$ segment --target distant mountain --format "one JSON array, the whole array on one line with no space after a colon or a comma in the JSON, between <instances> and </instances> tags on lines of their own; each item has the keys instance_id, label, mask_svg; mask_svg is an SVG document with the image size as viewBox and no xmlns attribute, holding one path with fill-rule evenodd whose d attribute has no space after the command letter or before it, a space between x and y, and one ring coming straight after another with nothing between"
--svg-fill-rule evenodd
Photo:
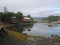
<instances>
[{"instance_id":1,"label":"distant mountain","mask_svg":"<svg viewBox=\"0 0 60 45\"><path fill-rule=\"evenodd\" d=\"M37 22L43 21L41 20L47 17L34 17L33 20L35 21L39 21Z\"/></svg>"},{"instance_id":2,"label":"distant mountain","mask_svg":"<svg viewBox=\"0 0 60 45\"><path fill-rule=\"evenodd\" d=\"M43 19L48 17L33 17L33 19Z\"/></svg>"},{"instance_id":3,"label":"distant mountain","mask_svg":"<svg viewBox=\"0 0 60 45\"><path fill-rule=\"evenodd\" d=\"M43 17L33 17L33 20L36 21L40 21L45 18L46 18L51 15L54 16L60 16L60 12L58 12L51 10L47 10L49 11L44 11L41 13L38 14Z\"/></svg>"}]
</instances>

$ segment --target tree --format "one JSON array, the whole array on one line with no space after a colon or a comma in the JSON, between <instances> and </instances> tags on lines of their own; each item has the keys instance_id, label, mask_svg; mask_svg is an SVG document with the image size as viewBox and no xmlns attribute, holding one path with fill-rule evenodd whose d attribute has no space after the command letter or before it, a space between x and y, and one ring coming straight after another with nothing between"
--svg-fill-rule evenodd
<instances>
[{"instance_id":1,"label":"tree","mask_svg":"<svg viewBox=\"0 0 60 45\"><path fill-rule=\"evenodd\" d=\"M18 20L21 20L23 17L23 13L19 12L16 13L12 12L5 12L7 13L0 12L0 20L5 21L3 22L8 22L9 20L9 18L13 17L17 17Z\"/></svg>"},{"instance_id":2,"label":"tree","mask_svg":"<svg viewBox=\"0 0 60 45\"><path fill-rule=\"evenodd\" d=\"M22 19L23 17L23 13L19 12L17 12L16 16L18 19Z\"/></svg>"},{"instance_id":3,"label":"tree","mask_svg":"<svg viewBox=\"0 0 60 45\"><path fill-rule=\"evenodd\" d=\"M3 16L4 16L3 12L0 12L0 20L4 18Z\"/></svg>"},{"instance_id":4,"label":"tree","mask_svg":"<svg viewBox=\"0 0 60 45\"><path fill-rule=\"evenodd\" d=\"M52 15L42 20L46 20L50 23L52 21L56 21L60 20L60 16L52 16Z\"/></svg>"},{"instance_id":5,"label":"tree","mask_svg":"<svg viewBox=\"0 0 60 45\"><path fill-rule=\"evenodd\" d=\"M31 15L28 14L27 17L32 18Z\"/></svg>"},{"instance_id":6,"label":"tree","mask_svg":"<svg viewBox=\"0 0 60 45\"><path fill-rule=\"evenodd\" d=\"M15 16L17 15L13 12L7 12L7 14L6 14L8 18Z\"/></svg>"}]
</instances>

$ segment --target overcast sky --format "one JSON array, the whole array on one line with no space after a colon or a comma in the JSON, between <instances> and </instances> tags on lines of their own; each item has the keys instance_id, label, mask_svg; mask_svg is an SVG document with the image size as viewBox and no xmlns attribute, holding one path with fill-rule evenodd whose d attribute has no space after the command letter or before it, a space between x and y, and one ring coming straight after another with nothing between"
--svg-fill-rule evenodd
<instances>
[{"instance_id":1,"label":"overcast sky","mask_svg":"<svg viewBox=\"0 0 60 45\"><path fill-rule=\"evenodd\" d=\"M56 14L54 13L59 14L60 12L60 0L0 0L0 12L4 10L3 9L4 6L7 7L8 12L9 11L15 12L19 11L23 13L24 15L31 14L31 16L36 17L45 17L50 15L51 14Z\"/></svg>"}]
</instances>

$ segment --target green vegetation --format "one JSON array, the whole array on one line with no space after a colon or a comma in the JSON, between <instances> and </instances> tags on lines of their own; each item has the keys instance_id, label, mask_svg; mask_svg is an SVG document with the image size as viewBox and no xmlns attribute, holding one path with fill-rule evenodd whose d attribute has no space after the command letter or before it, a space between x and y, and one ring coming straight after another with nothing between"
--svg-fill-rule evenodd
<instances>
[{"instance_id":1,"label":"green vegetation","mask_svg":"<svg viewBox=\"0 0 60 45\"><path fill-rule=\"evenodd\" d=\"M29 37L36 38L43 38L39 36L37 36L25 35L18 32L9 30L7 28L9 35L10 35L15 37L20 40L25 41L27 41L25 40Z\"/></svg>"},{"instance_id":2,"label":"green vegetation","mask_svg":"<svg viewBox=\"0 0 60 45\"><path fill-rule=\"evenodd\" d=\"M8 34L15 37L20 40L23 41L25 41L26 40L28 36L27 36L15 31L8 30Z\"/></svg>"},{"instance_id":3,"label":"green vegetation","mask_svg":"<svg viewBox=\"0 0 60 45\"><path fill-rule=\"evenodd\" d=\"M46 22L56 21L60 20L60 16L52 16L52 15L48 17L43 19L44 20L48 21Z\"/></svg>"},{"instance_id":4,"label":"green vegetation","mask_svg":"<svg viewBox=\"0 0 60 45\"><path fill-rule=\"evenodd\" d=\"M27 17L32 18L31 15L28 14Z\"/></svg>"},{"instance_id":5,"label":"green vegetation","mask_svg":"<svg viewBox=\"0 0 60 45\"><path fill-rule=\"evenodd\" d=\"M17 12L15 16L17 17L17 19L21 20L24 16L23 17L23 13L19 12Z\"/></svg>"},{"instance_id":6,"label":"green vegetation","mask_svg":"<svg viewBox=\"0 0 60 45\"><path fill-rule=\"evenodd\" d=\"M60 42L60 37L58 37L54 39L53 42Z\"/></svg>"},{"instance_id":7,"label":"green vegetation","mask_svg":"<svg viewBox=\"0 0 60 45\"><path fill-rule=\"evenodd\" d=\"M23 13L19 12L16 13L12 12L8 12L6 13L0 12L0 20L5 21L5 22L8 21L9 18L14 16L18 18L19 19L23 18Z\"/></svg>"}]
</instances>

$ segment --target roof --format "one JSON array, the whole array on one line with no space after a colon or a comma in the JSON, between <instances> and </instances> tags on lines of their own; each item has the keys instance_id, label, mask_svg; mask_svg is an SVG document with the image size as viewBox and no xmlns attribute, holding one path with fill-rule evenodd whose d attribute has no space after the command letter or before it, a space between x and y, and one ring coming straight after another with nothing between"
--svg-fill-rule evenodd
<instances>
[{"instance_id":1,"label":"roof","mask_svg":"<svg viewBox=\"0 0 60 45\"><path fill-rule=\"evenodd\" d=\"M26 19L30 19L32 18L26 17L23 18Z\"/></svg>"},{"instance_id":2,"label":"roof","mask_svg":"<svg viewBox=\"0 0 60 45\"><path fill-rule=\"evenodd\" d=\"M15 17L10 17L13 18L17 18Z\"/></svg>"}]
</instances>

